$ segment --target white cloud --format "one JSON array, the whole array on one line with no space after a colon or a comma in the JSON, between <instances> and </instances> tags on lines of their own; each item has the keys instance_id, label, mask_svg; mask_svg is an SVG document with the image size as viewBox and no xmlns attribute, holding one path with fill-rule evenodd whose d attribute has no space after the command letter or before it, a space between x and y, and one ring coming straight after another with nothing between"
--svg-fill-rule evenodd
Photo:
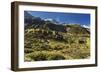
<instances>
[{"instance_id":1,"label":"white cloud","mask_svg":"<svg viewBox=\"0 0 100 73\"><path fill-rule=\"evenodd\" d=\"M85 25L81 25L85 28L90 28L90 26Z\"/></svg>"},{"instance_id":2,"label":"white cloud","mask_svg":"<svg viewBox=\"0 0 100 73\"><path fill-rule=\"evenodd\" d=\"M49 18L43 20L47 21L53 21L53 19Z\"/></svg>"}]
</instances>

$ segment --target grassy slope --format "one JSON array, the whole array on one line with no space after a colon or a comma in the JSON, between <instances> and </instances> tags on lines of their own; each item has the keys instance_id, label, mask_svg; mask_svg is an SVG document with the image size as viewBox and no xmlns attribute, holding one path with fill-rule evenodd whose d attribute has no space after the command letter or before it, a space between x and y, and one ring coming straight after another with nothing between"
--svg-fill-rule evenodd
<instances>
[{"instance_id":1,"label":"grassy slope","mask_svg":"<svg viewBox=\"0 0 100 73\"><path fill-rule=\"evenodd\" d=\"M60 40L54 37L56 37L56 34L45 32L47 33L46 36L42 36L42 39L41 37L42 33L43 35L45 34L38 31L34 31L36 30L32 28L33 29L26 29L25 32L25 61L38 61L43 60L41 61L46 60L60 60L64 59L68 60L73 59L80 59L89 58L90 54L90 37L88 36L83 38L82 35L83 34L76 34L78 35L68 33L62 33L64 38ZM50 37L50 38L47 37L51 36Z\"/></svg>"}]
</instances>

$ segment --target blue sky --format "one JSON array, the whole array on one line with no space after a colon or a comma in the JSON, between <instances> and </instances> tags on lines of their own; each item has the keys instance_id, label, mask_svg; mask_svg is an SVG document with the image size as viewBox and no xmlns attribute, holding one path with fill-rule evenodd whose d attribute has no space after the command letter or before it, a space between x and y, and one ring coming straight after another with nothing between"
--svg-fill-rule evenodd
<instances>
[{"instance_id":1,"label":"blue sky","mask_svg":"<svg viewBox=\"0 0 100 73\"><path fill-rule=\"evenodd\" d=\"M49 19L47 18L51 19L55 19L57 21L61 23L77 23L83 25L90 26L90 14L76 13L70 13L56 12L50 12L36 11L29 11L27 12L36 17L39 17L43 19Z\"/></svg>"}]
</instances>

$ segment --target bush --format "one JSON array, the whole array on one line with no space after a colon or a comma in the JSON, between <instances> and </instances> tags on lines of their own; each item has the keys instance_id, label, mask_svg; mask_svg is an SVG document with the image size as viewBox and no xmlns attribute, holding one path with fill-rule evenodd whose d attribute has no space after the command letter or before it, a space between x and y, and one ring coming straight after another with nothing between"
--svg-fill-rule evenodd
<instances>
[{"instance_id":1,"label":"bush","mask_svg":"<svg viewBox=\"0 0 100 73\"><path fill-rule=\"evenodd\" d=\"M25 48L24 52L27 53L32 53L33 51L33 49L27 48Z\"/></svg>"},{"instance_id":2,"label":"bush","mask_svg":"<svg viewBox=\"0 0 100 73\"><path fill-rule=\"evenodd\" d=\"M62 55L60 54L49 54L48 60L62 60L66 58Z\"/></svg>"},{"instance_id":3,"label":"bush","mask_svg":"<svg viewBox=\"0 0 100 73\"><path fill-rule=\"evenodd\" d=\"M77 55L73 56L72 55L73 59L84 59L89 57L89 54L85 53L84 53Z\"/></svg>"},{"instance_id":4,"label":"bush","mask_svg":"<svg viewBox=\"0 0 100 73\"><path fill-rule=\"evenodd\" d=\"M44 61L42 60L47 60L47 56L46 53L45 53L38 51L37 52L33 52L27 55L28 58L29 56L32 60L37 61L42 61L40 60Z\"/></svg>"},{"instance_id":5,"label":"bush","mask_svg":"<svg viewBox=\"0 0 100 73\"><path fill-rule=\"evenodd\" d=\"M51 46L47 44L44 44L41 46L42 50L49 50L47 51L51 50Z\"/></svg>"},{"instance_id":6,"label":"bush","mask_svg":"<svg viewBox=\"0 0 100 73\"><path fill-rule=\"evenodd\" d=\"M24 47L27 48L32 48L32 46L31 42L28 42L27 44L26 42Z\"/></svg>"},{"instance_id":7,"label":"bush","mask_svg":"<svg viewBox=\"0 0 100 73\"><path fill-rule=\"evenodd\" d=\"M60 45L56 45L53 49L54 50L61 50L65 48L65 46L58 44Z\"/></svg>"},{"instance_id":8,"label":"bush","mask_svg":"<svg viewBox=\"0 0 100 73\"><path fill-rule=\"evenodd\" d=\"M25 56L24 61L29 62L31 61L31 58L30 57L26 57Z\"/></svg>"},{"instance_id":9,"label":"bush","mask_svg":"<svg viewBox=\"0 0 100 73\"><path fill-rule=\"evenodd\" d=\"M37 51L33 52L29 54L28 54L25 56L31 58L31 60L38 61L51 60L62 60L66 58L62 55L54 52L41 51Z\"/></svg>"},{"instance_id":10,"label":"bush","mask_svg":"<svg viewBox=\"0 0 100 73\"><path fill-rule=\"evenodd\" d=\"M74 37L69 37L68 39L68 43L71 44L75 42L75 41Z\"/></svg>"},{"instance_id":11,"label":"bush","mask_svg":"<svg viewBox=\"0 0 100 73\"><path fill-rule=\"evenodd\" d=\"M81 53L79 57L80 58L85 59L83 58L87 58L91 55L88 53Z\"/></svg>"}]
</instances>

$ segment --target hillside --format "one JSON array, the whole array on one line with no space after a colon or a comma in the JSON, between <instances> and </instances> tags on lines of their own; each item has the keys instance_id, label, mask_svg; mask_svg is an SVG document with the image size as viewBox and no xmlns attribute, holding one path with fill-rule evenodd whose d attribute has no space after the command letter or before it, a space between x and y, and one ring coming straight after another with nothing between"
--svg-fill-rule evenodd
<instances>
[{"instance_id":1,"label":"hillside","mask_svg":"<svg viewBox=\"0 0 100 73\"><path fill-rule=\"evenodd\" d=\"M50 20L44 20L39 17L37 17L33 16L28 13L26 13L25 17L24 21L25 19L25 26L24 39L25 43L24 41L25 53L25 61L33 61L54 60L58 60L67 59L65 60L74 59L80 59L89 58L90 54L89 49L90 51L90 33L89 29L85 28L78 24L71 25L69 24L60 24L59 22Z\"/></svg>"}]
</instances>

